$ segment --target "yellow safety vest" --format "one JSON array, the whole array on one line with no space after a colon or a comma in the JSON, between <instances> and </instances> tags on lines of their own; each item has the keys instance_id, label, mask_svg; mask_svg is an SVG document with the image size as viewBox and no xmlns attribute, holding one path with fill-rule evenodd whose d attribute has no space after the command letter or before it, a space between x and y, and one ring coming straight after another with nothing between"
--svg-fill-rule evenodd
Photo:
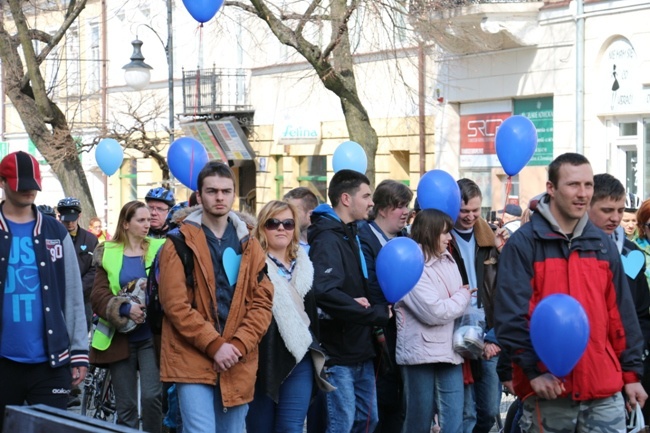
<instances>
[{"instance_id":1,"label":"yellow safety vest","mask_svg":"<svg viewBox=\"0 0 650 433\"><path fill-rule=\"evenodd\" d=\"M110 288L113 294L117 295L121 289L119 282L119 276L123 263L124 245L109 241L104 243L104 252L102 260L102 267L107 272ZM110 345L115 332L115 327L101 317L93 333L92 342L92 347L98 350L106 350ZM166 239L149 239L150 244L145 257L145 267L147 274L154 259L158 251L164 243Z\"/></svg>"}]
</instances>

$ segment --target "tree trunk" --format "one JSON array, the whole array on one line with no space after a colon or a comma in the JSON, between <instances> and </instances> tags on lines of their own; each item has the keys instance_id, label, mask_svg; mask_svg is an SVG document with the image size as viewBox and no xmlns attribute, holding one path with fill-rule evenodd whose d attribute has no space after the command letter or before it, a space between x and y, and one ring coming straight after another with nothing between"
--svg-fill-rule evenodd
<instances>
[{"instance_id":1,"label":"tree trunk","mask_svg":"<svg viewBox=\"0 0 650 433\"><path fill-rule=\"evenodd\" d=\"M4 29L4 23L0 21L0 56L3 66L5 91L19 115L27 133L37 148L49 164L61 183L66 196L74 196L80 200L85 220L96 215L93 200L79 156L76 144L72 137L69 125L63 113L55 103L47 96L43 78L39 70L39 65L31 43L30 30L21 8L22 2L15 0L9 2L18 37L14 38ZM84 2L72 3L65 20L57 34L59 38L85 6ZM19 47L24 54L28 70L26 74L22 58L19 53ZM57 201L63 197L48 197L48 200ZM59 41L54 39L49 42L55 44Z\"/></svg>"},{"instance_id":2,"label":"tree trunk","mask_svg":"<svg viewBox=\"0 0 650 433\"><path fill-rule=\"evenodd\" d=\"M378 144L378 138L376 132L372 126L367 112L358 95L354 67L353 57L351 51L347 22L348 7L346 0L332 0L331 4L332 12L332 41L338 40L332 52L334 68L345 89L343 94L337 93L340 99L350 139L360 144L366 152L368 164L366 174L373 186L375 182L375 157Z\"/></svg>"}]
</instances>

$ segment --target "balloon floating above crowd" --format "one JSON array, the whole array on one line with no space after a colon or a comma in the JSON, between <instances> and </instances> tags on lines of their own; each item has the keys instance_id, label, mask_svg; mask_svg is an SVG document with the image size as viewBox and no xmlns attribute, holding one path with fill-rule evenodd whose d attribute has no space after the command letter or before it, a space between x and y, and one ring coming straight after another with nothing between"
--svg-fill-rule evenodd
<instances>
[{"instance_id":1,"label":"balloon floating above crowd","mask_svg":"<svg viewBox=\"0 0 650 433\"><path fill-rule=\"evenodd\" d=\"M365 174L367 170L367 156L364 149L357 143L353 141L345 141L336 148L334 152L332 162L334 173L344 169L350 169Z\"/></svg>"},{"instance_id":2,"label":"balloon floating above crowd","mask_svg":"<svg viewBox=\"0 0 650 433\"><path fill-rule=\"evenodd\" d=\"M395 303L401 299L409 292L413 289L420 278L424 268L424 257L420 248L414 240L406 237L397 237L386 243L381 249L376 260L376 273L377 279L387 301L391 303Z\"/></svg>"},{"instance_id":3,"label":"balloon floating above crowd","mask_svg":"<svg viewBox=\"0 0 650 433\"><path fill-rule=\"evenodd\" d=\"M420 180L417 187L417 199L421 209L437 209L447 214L455 221L460 211L461 203L461 196L460 189L455 179L450 174L443 170L435 169L424 174Z\"/></svg>"},{"instance_id":4,"label":"balloon floating above crowd","mask_svg":"<svg viewBox=\"0 0 650 433\"><path fill-rule=\"evenodd\" d=\"M95 159L102 172L109 176L115 173L119 169L122 164L124 156L123 150L119 143L115 139L109 138L105 138L100 141L95 151Z\"/></svg>"},{"instance_id":5,"label":"balloon floating above crowd","mask_svg":"<svg viewBox=\"0 0 650 433\"><path fill-rule=\"evenodd\" d=\"M213 18L222 6L225 0L183 0L183 3L190 15L197 21L202 24Z\"/></svg>"},{"instance_id":6,"label":"balloon floating above crowd","mask_svg":"<svg viewBox=\"0 0 650 433\"><path fill-rule=\"evenodd\" d=\"M193 191L198 190L198 175L202 168L206 165L209 160L208 154L204 146L194 138L188 137L183 137L175 140L170 147L167 156L168 165L172 174L184 185Z\"/></svg>"},{"instance_id":7,"label":"balloon floating above crowd","mask_svg":"<svg viewBox=\"0 0 650 433\"><path fill-rule=\"evenodd\" d=\"M536 149L538 140L537 131L531 120L524 116L520 115L514 115L504 120L496 132L495 144L497 156L505 172L509 176L514 176L520 172L530 160L534 154Z\"/></svg>"},{"instance_id":8,"label":"balloon floating above crowd","mask_svg":"<svg viewBox=\"0 0 650 433\"><path fill-rule=\"evenodd\" d=\"M551 373L560 378L567 376L579 361L585 351L589 338L590 328L588 318L582 305L574 298L565 294L553 294L543 299L536 307L531 317L530 324L530 335L535 352Z\"/></svg>"}]
</instances>

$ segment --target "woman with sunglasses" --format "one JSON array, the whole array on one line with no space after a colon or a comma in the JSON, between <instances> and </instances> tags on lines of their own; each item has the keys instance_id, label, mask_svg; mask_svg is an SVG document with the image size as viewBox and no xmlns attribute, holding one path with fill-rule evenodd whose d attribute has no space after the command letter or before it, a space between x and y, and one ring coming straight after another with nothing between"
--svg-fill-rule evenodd
<instances>
[{"instance_id":1,"label":"woman with sunglasses","mask_svg":"<svg viewBox=\"0 0 650 433\"><path fill-rule=\"evenodd\" d=\"M315 339L317 322L315 299L312 289L313 267L304 249L299 246L300 232L296 225L297 211L291 204L279 201L271 201L263 207L258 216L258 223L253 232L253 236L258 239L267 256L268 275L274 286L273 319L259 347L259 363L254 400L249 405L247 421L247 431L257 433L267 432L302 433L304 424L316 377L323 389L330 390L329 384L320 378L325 359L324 355Z\"/></svg>"},{"instance_id":2,"label":"woman with sunglasses","mask_svg":"<svg viewBox=\"0 0 650 433\"><path fill-rule=\"evenodd\" d=\"M157 354L154 345L153 335L147 321L143 298L134 296L146 286L146 278L155 256L166 240L147 237L150 226L151 215L144 202L132 201L123 206L119 215L114 238L99 245L95 251L94 260L97 270L90 298L93 310L100 318L92 339L90 358L92 364L109 366L115 395L117 416L120 424L138 429L140 423L138 411L138 396L140 400L143 430L152 433L159 433L162 429L161 385ZM138 375L140 388L138 393Z\"/></svg>"}]
</instances>

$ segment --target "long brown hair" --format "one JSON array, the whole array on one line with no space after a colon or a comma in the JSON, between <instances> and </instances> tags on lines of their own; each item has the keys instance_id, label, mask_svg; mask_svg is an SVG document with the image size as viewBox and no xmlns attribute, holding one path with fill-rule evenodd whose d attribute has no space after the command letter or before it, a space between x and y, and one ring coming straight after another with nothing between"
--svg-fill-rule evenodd
<instances>
[{"instance_id":1,"label":"long brown hair","mask_svg":"<svg viewBox=\"0 0 650 433\"><path fill-rule=\"evenodd\" d=\"M134 216L138 209L143 208L147 209L146 204L140 201L135 200L127 203L121 209L113 238L110 242L126 245L128 241L128 235L125 226ZM142 246L145 257L150 243L148 237L145 237L142 242Z\"/></svg>"},{"instance_id":2,"label":"long brown hair","mask_svg":"<svg viewBox=\"0 0 650 433\"><path fill-rule=\"evenodd\" d=\"M411 229L411 235L412 239L422 246L425 262L434 257L439 257L440 253L437 250L440 243L440 235L447 233L453 228L453 220L444 212L434 209L424 209L417 213Z\"/></svg>"},{"instance_id":3,"label":"long brown hair","mask_svg":"<svg viewBox=\"0 0 650 433\"><path fill-rule=\"evenodd\" d=\"M295 207L289 203L281 201L273 200L266 204L259 212L257 225L253 228L253 237L257 239L265 252L268 252L268 241L264 229L266 222L271 219L284 210L288 209L292 212L292 217L296 223L291 241L287 248L287 254L289 259L292 260L296 258L299 245L300 233L297 215L297 211Z\"/></svg>"}]
</instances>

